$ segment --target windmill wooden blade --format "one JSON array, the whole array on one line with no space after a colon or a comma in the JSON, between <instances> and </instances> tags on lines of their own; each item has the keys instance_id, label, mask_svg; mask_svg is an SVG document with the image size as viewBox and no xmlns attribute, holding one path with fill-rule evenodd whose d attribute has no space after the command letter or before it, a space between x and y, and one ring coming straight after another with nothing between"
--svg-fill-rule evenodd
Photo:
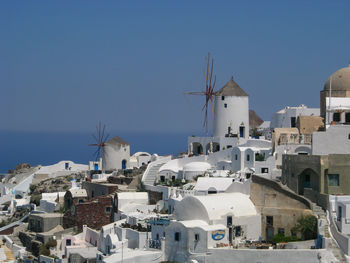
<instances>
[{"instance_id":1,"label":"windmill wooden blade","mask_svg":"<svg viewBox=\"0 0 350 263\"><path fill-rule=\"evenodd\" d=\"M186 92L183 94L190 95L205 95L205 92Z\"/></svg>"}]
</instances>

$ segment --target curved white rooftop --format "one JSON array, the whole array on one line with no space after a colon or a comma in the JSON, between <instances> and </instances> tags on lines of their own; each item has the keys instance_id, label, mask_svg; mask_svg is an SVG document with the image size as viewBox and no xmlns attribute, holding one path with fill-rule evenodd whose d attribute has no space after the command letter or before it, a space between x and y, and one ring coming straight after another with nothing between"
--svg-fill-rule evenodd
<instances>
[{"instance_id":1,"label":"curved white rooftop","mask_svg":"<svg viewBox=\"0 0 350 263\"><path fill-rule=\"evenodd\" d=\"M183 170L186 171L197 171L202 172L200 171L205 171L211 168L211 165L209 163L205 162L190 162L183 166Z\"/></svg>"},{"instance_id":2,"label":"curved white rooftop","mask_svg":"<svg viewBox=\"0 0 350 263\"><path fill-rule=\"evenodd\" d=\"M254 205L250 199L249 196L241 193L224 193L222 194L217 194L202 196L189 196L185 197L182 201L177 204L175 208L175 216L176 220L182 221L187 220L203 220L210 224L215 220L219 220L228 215L235 217L253 216L258 214L256 210Z\"/></svg>"},{"instance_id":3,"label":"curved white rooftop","mask_svg":"<svg viewBox=\"0 0 350 263\"><path fill-rule=\"evenodd\" d=\"M151 154L146 152L137 152L133 154L132 157L135 156L135 157L140 156L151 156Z\"/></svg>"}]
</instances>

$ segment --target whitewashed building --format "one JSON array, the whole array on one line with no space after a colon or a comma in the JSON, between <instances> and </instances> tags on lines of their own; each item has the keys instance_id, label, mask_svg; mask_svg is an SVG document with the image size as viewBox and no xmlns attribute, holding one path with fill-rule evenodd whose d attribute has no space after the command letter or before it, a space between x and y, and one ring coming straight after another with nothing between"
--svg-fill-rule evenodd
<instances>
[{"instance_id":1,"label":"whitewashed building","mask_svg":"<svg viewBox=\"0 0 350 263\"><path fill-rule=\"evenodd\" d=\"M111 170L126 169L130 167L129 160L130 162L130 146L128 142L117 136L116 136L104 143L103 150L103 161L102 166L103 170Z\"/></svg>"}]
</instances>

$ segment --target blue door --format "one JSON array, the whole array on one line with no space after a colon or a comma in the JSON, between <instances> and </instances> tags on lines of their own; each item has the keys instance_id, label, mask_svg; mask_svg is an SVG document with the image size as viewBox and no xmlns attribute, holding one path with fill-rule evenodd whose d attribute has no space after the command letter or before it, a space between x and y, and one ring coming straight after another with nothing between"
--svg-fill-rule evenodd
<instances>
[{"instance_id":1,"label":"blue door","mask_svg":"<svg viewBox=\"0 0 350 263\"><path fill-rule=\"evenodd\" d=\"M122 168L123 170L127 168L126 167L127 162L128 161L124 160L122 162Z\"/></svg>"},{"instance_id":2,"label":"blue door","mask_svg":"<svg viewBox=\"0 0 350 263\"><path fill-rule=\"evenodd\" d=\"M94 166L94 170L97 171L98 169L98 164L95 163Z\"/></svg>"},{"instance_id":3,"label":"blue door","mask_svg":"<svg viewBox=\"0 0 350 263\"><path fill-rule=\"evenodd\" d=\"M242 126L239 128L240 132L240 136L241 138L244 137L244 133L245 127Z\"/></svg>"}]
</instances>

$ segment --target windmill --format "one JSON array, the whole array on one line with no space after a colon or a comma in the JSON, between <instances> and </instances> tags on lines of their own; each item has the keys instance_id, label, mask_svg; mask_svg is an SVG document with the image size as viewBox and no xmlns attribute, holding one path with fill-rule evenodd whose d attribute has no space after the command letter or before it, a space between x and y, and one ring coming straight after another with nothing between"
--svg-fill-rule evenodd
<instances>
[{"instance_id":1,"label":"windmill","mask_svg":"<svg viewBox=\"0 0 350 263\"><path fill-rule=\"evenodd\" d=\"M92 136L96 142L95 144L89 144L89 146L97 146L97 149L93 155L95 157L95 161L97 161L101 156L102 150L103 152L103 147L105 146L105 142L106 142L109 136L109 134L105 134L105 131L106 125L103 125L103 128L100 121L99 123L96 127L96 134L92 134Z\"/></svg>"},{"instance_id":2,"label":"windmill","mask_svg":"<svg viewBox=\"0 0 350 263\"><path fill-rule=\"evenodd\" d=\"M208 130L209 122L210 120L210 130L212 127L214 110L213 112L213 99L215 94L214 89L216 81L216 75L215 75L213 80L213 69L214 59L210 59L210 53L208 53L208 55L205 60L206 60L206 68L204 72L205 82L206 82L205 87L205 91L195 92L185 92L185 94L192 95L198 95L205 96L205 103L201 111L205 110L205 114L204 118L203 127L205 127L206 133L207 134L208 134ZM208 114L208 110L210 110L210 119L209 121ZM208 109L209 107L209 103L210 105L210 109Z\"/></svg>"}]
</instances>

